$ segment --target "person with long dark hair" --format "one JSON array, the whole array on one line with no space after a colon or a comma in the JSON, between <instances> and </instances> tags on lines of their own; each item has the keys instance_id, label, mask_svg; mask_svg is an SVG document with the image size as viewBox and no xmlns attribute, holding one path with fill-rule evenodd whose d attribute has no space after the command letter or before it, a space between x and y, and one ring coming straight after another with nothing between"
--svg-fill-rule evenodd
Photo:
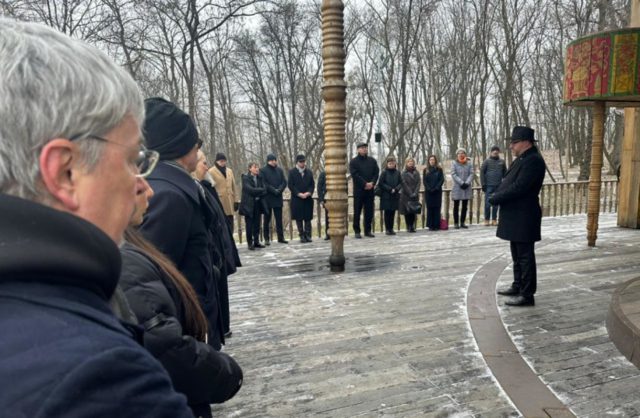
<instances>
[{"instance_id":1,"label":"person with long dark hair","mask_svg":"<svg viewBox=\"0 0 640 418\"><path fill-rule=\"evenodd\" d=\"M434 231L440 229L440 223L442 199L442 189L444 182L444 176L442 168L441 168L435 155L430 155L428 159L428 163L423 172L423 182L425 190L425 204L427 212L427 225L428 229Z\"/></svg>"},{"instance_id":2,"label":"person with long dark hair","mask_svg":"<svg viewBox=\"0 0 640 418\"><path fill-rule=\"evenodd\" d=\"M143 342L145 347L166 369L176 390L186 395L189 406L196 417L212 417L210 403L221 403L233 397L241 387L243 375L240 367L234 359L206 343L208 324L194 289L169 259L135 229L142 223L142 217L153 192L149 186L148 193L139 195L136 199L136 209L129 228L125 232L125 244L121 247L122 269L119 284L133 313L144 330Z\"/></svg>"},{"instance_id":3,"label":"person with long dark hair","mask_svg":"<svg viewBox=\"0 0 640 418\"><path fill-rule=\"evenodd\" d=\"M394 222L395 214L399 206L399 198L402 185L402 178L400 173L397 169L397 165L395 157L391 156L386 159L386 166L379 178L377 187L381 190L380 197L380 210L384 211L384 222L386 235L396 235L394 228Z\"/></svg>"},{"instance_id":4,"label":"person with long dark hair","mask_svg":"<svg viewBox=\"0 0 640 418\"><path fill-rule=\"evenodd\" d=\"M402 184L399 209L401 214L404 214L408 232L412 233L416 233L416 220L417 216L421 211L419 200L419 194L421 181L421 177L415 166L415 160L412 158L407 158L405 164L405 169L402 174Z\"/></svg>"}]
</instances>

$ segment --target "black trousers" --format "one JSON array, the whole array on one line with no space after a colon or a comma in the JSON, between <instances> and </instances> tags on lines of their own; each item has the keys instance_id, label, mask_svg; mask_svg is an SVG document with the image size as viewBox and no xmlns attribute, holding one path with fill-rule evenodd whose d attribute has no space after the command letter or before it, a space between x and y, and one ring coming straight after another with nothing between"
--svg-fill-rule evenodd
<instances>
[{"instance_id":1,"label":"black trousers","mask_svg":"<svg viewBox=\"0 0 640 418\"><path fill-rule=\"evenodd\" d=\"M374 215L374 200L375 196L373 192L368 192L354 197L354 209L353 228L355 233L361 233L360 222L360 216L363 209L364 209L364 228L365 234L372 232L372 223Z\"/></svg>"},{"instance_id":2,"label":"black trousers","mask_svg":"<svg viewBox=\"0 0 640 418\"><path fill-rule=\"evenodd\" d=\"M513 263L513 267L514 279L512 287L520 291L520 295L526 298L530 298L536 293L537 287L537 269L534 248L534 242L510 242L510 246Z\"/></svg>"},{"instance_id":3,"label":"black trousers","mask_svg":"<svg viewBox=\"0 0 640 418\"><path fill-rule=\"evenodd\" d=\"M284 239L283 227L282 212L282 207L274 207L268 209L264 215L263 232L264 239L271 241L271 217L273 216L275 219L277 238L280 240Z\"/></svg>"},{"instance_id":4,"label":"black trousers","mask_svg":"<svg viewBox=\"0 0 640 418\"><path fill-rule=\"evenodd\" d=\"M427 228L434 230L440 230L440 226L441 206L433 206L431 207L427 207Z\"/></svg>"},{"instance_id":5,"label":"black trousers","mask_svg":"<svg viewBox=\"0 0 640 418\"><path fill-rule=\"evenodd\" d=\"M454 200L454 209L453 207L454 223L457 224L465 224L466 217L467 213L468 200ZM462 203L461 213L459 215L459 205L461 201Z\"/></svg>"},{"instance_id":6,"label":"black trousers","mask_svg":"<svg viewBox=\"0 0 640 418\"><path fill-rule=\"evenodd\" d=\"M408 230L414 229L416 226L416 219L417 215L415 214L405 214L404 216L405 218L405 222Z\"/></svg>"},{"instance_id":7,"label":"black trousers","mask_svg":"<svg viewBox=\"0 0 640 418\"><path fill-rule=\"evenodd\" d=\"M226 218L227 223L228 223L233 235L234 227L234 216L232 215L227 215Z\"/></svg>"},{"instance_id":8,"label":"black trousers","mask_svg":"<svg viewBox=\"0 0 640 418\"><path fill-rule=\"evenodd\" d=\"M304 233L308 238L311 238L311 233L312 227L311 220L296 220L296 224L300 237L302 237Z\"/></svg>"},{"instance_id":9,"label":"black trousers","mask_svg":"<svg viewBox=\"0 0 640 418\"><path fill-rule=\"evenodd\" d=\"M390 231L394 230L394 222L396 210L384 210L384 223L385 229L386 231Z\"/></svg>"},{"instance_id":10,"label":"black trousers","mask_svg":"<svg viewBox=\"0 0 640 418\"><path fill-rule=\"evenodd\" d=\"M248 245L254 244L254 245L259 243L260 223L260 212L257 204L255 204L252 216L245 216L246 232L246 237Z\"/></svg>"}]
</instances>

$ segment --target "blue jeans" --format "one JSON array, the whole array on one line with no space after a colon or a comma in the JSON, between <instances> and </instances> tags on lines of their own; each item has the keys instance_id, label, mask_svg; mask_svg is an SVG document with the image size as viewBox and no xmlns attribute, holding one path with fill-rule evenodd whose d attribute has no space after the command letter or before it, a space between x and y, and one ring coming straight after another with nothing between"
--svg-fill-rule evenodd
<instances>
[{"instance_id":1,"label":"blue jeans","mask_svg":"<svg viewBox=\"0 0 640 418\"><path fill-rule=\"evenodd\" d=\"M486 186L485 198L484 217L485 220L488 221L492 219L497 221L498 210L498 206L492 206L489 202L489 198L491 197L498 187L499 186Z\"/></svg>"}]
</instances>

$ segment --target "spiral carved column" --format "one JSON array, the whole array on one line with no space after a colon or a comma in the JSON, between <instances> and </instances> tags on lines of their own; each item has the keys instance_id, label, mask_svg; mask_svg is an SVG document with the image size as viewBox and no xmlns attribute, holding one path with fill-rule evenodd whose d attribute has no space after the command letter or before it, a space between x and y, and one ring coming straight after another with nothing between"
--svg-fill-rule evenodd
<instances>
[{"instance_id":1,"label":"spiral carved column","mask_svg":"<svg viewBox=\"0 0 640 418\"><path fill-rule=\"evenodd\" d=\"M335 272L344 271L345 262L344 249L344 238L347 233L347 227L346 223L348 206L348 195L346 171L347 167L347 158L345 137L346 115L346 83L344 79L345 65L343 2L339 0L323 0L321 8L322 14L322 42L323 76L322 96L324 101L324 113L323 122L325 146L324 150L327 191L325 198L325 205L328 211L329 221L329 234L331 238L331 253L330 260L331 270Z\"/></svg>"},{"instance_id":2,"label":"spiral carved column","mask_svg":"<svg viewBox=\"0 0 640 418\"><path fill-rule=\"evenodd\" d=\"M587 232L588 246L594 247L596 242L600 207L601 187L601 176L603 161L603 147L605 114L605 102L597 102L593 108L593 128L592 149L589 184L588 191Z\"/></svg>"}]
</instances>

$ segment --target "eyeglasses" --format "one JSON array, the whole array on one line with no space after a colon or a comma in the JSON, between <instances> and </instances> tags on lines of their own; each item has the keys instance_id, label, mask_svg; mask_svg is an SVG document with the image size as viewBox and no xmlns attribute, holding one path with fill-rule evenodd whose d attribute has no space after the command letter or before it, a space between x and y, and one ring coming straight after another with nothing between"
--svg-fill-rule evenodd
<instances>
[{"instance_id":1,"label":"eyeglasses","mask_svg":"<svg viewBox=\"0 0 640 418\"><path fill-rule=\"evenodd\" d=\"M136 177L144 178L151 174L159 160L160 155L157 151L149 150L141 144L135 163L137 172ZM120 146L126 148L130 148L128 146L114 142L108 140L99 136L93 135L78 135L70 138L70 141L74 141L82 139L92 139Z\"/></svg>"}]
</instances>

